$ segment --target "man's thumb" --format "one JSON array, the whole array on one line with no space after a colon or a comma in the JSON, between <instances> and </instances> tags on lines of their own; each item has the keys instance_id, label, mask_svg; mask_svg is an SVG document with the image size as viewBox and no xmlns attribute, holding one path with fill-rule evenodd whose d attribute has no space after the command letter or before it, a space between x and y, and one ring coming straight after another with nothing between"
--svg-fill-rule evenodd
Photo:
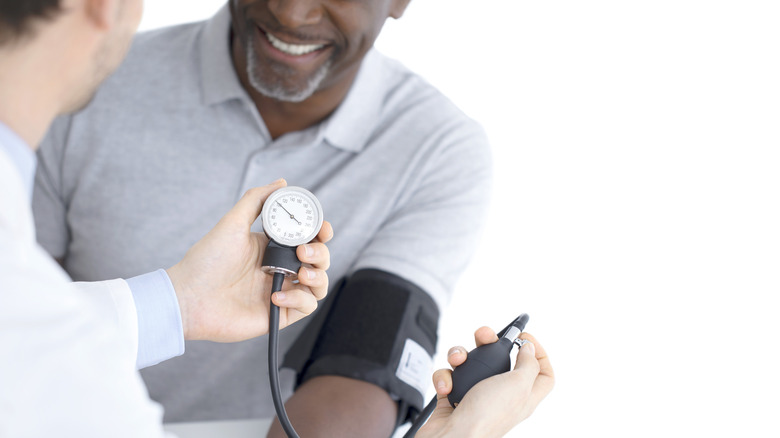
<instances>
[{"instance_id":1,"label":"man's thumb","mask_svg":"<svg viewBox=\"0 0 780 438\"><path fill-rule=\"evenodd\" d=\"M232 222L236 222L249 228L256 220L260 214L264 203L271 193L281 188L286 187L287 183L284 179L279 179L265 186L252 188L247 191L226 216Z\"/></svg>"}]
</instances>

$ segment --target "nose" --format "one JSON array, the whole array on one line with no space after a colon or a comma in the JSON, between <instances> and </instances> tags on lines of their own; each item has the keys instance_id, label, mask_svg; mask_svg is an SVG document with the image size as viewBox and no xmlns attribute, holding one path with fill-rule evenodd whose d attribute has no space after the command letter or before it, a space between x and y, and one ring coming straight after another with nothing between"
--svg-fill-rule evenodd
<instances>
[{"instance_id":1,"label":"nose","mask_svg":"<svg viewBox=\"0 0 780 438\"><path fill-rule=\"evenodd\" d=\"M268 0L268 6L269 10L276 18L280 24L288 28L296 28L319 23L323 15L323 5L321 0Z\"/></svg>"}]
</instances>

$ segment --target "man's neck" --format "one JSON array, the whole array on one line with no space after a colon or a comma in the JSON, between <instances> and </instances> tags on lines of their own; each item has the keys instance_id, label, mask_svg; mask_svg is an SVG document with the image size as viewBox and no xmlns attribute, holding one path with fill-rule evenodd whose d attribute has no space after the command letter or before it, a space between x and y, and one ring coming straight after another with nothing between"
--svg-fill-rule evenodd
<instances>
[{"instance_id":1,"label":"man's neck","mask_svg":"<svg viewBox=\"0 0 780 438\"><path fill-rule=\"evenodd\" d=\"M324 89L318 90L303 102L287 102L268 97L258 92L249 82L246 61L240 42L231 36L231 56L235 70L243 87L252 99L269 131L272 138L276 139L287 133L303 130L319 123L326 119L339 106L346 96L358 72L358 66L351 71L344 72L336 78L336 83Z\"/></svg>"},{"instance_id":2,"label":"man's neck","mask_svg":"<svg viewBox=\"0 0 780 438\"><path fill-rule=\"evenodd\" d=\"M58 104L61 93L56 86L57 81L53 70L44 60L40 59L28 50L9 48L0 49L0 63L3 67L0 71L0 120L20 137L31 149L36 150L47 131L49 126L58 113Z\"/></svg>"}]
</instances>

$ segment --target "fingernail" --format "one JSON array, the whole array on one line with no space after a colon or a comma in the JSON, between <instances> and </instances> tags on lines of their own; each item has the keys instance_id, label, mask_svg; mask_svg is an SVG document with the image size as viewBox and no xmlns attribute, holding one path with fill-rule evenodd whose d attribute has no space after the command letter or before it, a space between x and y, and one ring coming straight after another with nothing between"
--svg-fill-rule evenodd
<instances>
[{"instance_id":1,"label":"fingernail","mask_svg":"<svg viewBox=\"0 0 780 438\"><path fill-rule=\"evenodd\" d=\"M436 388L440 390L442 390L446 388L446 385L444 381L442 380L438 380L436 384Z\"/></svg>"},{"instance_id":2,"label":"fingernail","mask_svg":"<svg viewBox=\"0 0 780 438\"><path fill-rule=\"evenodd\" d=\"M304 245L305 256L309 257L313 256L314 252L313 248L309 245Z\"/></svg>"},{"instance_id":3,"label":"fingernail","mask_svg":"<svg viewBox=\"0 0 780 438\"><path fill-rule=\"evenodd\" d=\"M283 292L276 292L276 296L278 301L284 301L286 297L286 294Z\"/></svg>"},{"instance_id":4,"label":"fingernail","mask_svg":"<svg viewBox=\"0 0 780 438\"><path fill-rule=\"evenodd\" d=\"M316 274L314 271L307 269L304 268L308 279L311 280L315 279L316 275Z\"/></svg>"},{"instance_id":5,"label":"fingernail","mask_svg":"<svg viewBox=\"0 0 780 438\"><path fill-rule=\"evenodd\" d=\"M448 357L461 352L461 349L458 347L452 347L448 352Z\"/></svg>"},{"instance_id":6,"label":"fingernail","mask_svg":"<svg viewBox=\"0 0 780 438\"><path fill-rule=\"evenodd\" d=\"M527 349L528 350L530 354L535 356L535 346L532 342L528 341L523 347L523 349Z\"/></svg>"}]
</instances>

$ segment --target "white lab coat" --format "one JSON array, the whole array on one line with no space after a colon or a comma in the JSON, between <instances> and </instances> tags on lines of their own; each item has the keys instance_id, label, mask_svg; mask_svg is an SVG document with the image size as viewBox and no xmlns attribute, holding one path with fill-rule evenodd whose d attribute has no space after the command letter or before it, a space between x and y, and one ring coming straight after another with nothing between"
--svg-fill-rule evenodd
<instances>
[{"instance_id":1,"label":"white lab coat","mask_svg":"<svg viewBox=\"0 0 780 438\"><path fill-rule=\"evenodd\" d=\"M89 283L71 283L67 275L35 241L33 220L29 200L18 171L4 151L0 147L0 438L23 437L145 437L163 437L162 408L151 400L135 367L138 341L135 307L129 288L124 280Z\"/></svg>"}]
</instances>

